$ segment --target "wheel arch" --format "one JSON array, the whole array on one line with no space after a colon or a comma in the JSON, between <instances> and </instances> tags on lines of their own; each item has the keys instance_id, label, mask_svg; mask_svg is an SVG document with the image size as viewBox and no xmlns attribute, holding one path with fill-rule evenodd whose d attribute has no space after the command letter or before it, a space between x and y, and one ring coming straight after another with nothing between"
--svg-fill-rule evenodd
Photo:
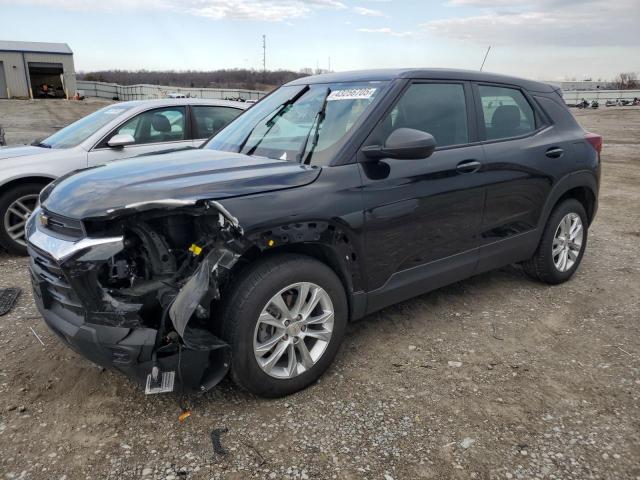
<instances>
[{"instance_id":1,"label":"wheel arch","mask_svg":"<svg viewBox=\"0 0 640 480\"><path fill-rule=\"evenodd\" d=\"M8 190L16 186L35 183L42 184L43 187L55 180L55 177L50 177L45 175L39 174L24 176L14 178L0 185L0 195L4 194Z\"/></svg>"},{"instance_id":2,"label":"wheel arch","mask_svg":"<svg viewBox=\"0 0 640 480\"><path fill-rule=\"evenodd\" d=\"M354 293L360 289L360 279L355 254L345 254L333 245L317 242L299 242L280 245L263 249L256 245L253 246L244 253L231 271L232 276L240 275L244 269L257 261L279 255L293 253L310 257L329 267L336 275L342 284L347 298L351 319L358 315L353 311L359 307L354 304Z\"/></svg>"},{"instance_id":3,"label":"wheel arch","mask_svg":"<svg viewBox=\"0 0 640 480\"><path fill-rule=\"evenodd\" d=\"M566 176L556 183L546 201L539 225L539 230L542 231L553 209L561 202L568 198L574 198L582 204L587 213L589 226L591 224L596 214L598 205L597 201L598 183L594 173L587 171L581 171Z\"/></svg>"},{"instance_id":4,"label":"wheel arch","mask_svg":"<svg viewBox=\"0 0 640 480\"><path fill-rule=\"evenodd\" d=\"M596 203L595 195L592 190L585 186L581 186L579 187L575 187L567 191L560 197L556 203L556 205L567 199L572 198L578 200L582 204L586 211L589 225L591 224L595 215L595 201Z\"/></svg>"}]
</instances>

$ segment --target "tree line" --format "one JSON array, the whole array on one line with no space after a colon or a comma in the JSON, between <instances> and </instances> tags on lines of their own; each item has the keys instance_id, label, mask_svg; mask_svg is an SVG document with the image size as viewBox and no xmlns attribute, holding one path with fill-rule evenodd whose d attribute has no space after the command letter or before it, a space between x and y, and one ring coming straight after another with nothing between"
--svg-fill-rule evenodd
<instances>
[{"instance_id":1,"label":"tree line","mask_svg":"<svg viewBox=\"0 0 640 480\"><path fill-rule=\"evenodd\" d=\"M623 90L640 89L640 82L636 73L634 72L628 72L626 73L621 73L617 75L613 82L613 85L615 89Z\"/></svg>"},{"instance_id":2,"label":"tree line","mask_svg":"<svg viewBox=\"0 0 640 480\"><path fill-rule=\"evenodd\" d=\"M100 81L125 85L143 84L164 85L179 87L206 88L222 88L260 90L271 90L287 82L315 73L325 73L312 71L296 72L286 70L266 71L243 69L224 69L212 71L177 71L173 70L161 71L138 70L134 71L124 70L108 70L78 73L78 80ZM625 90L630 89L640 89L640 82L636 73L632 72L619 73L613 81L605 83L605 88Z\"/></svg>"},{"instance_id":3,"label":"tree line","mask_svg":"<svg viewBox=\"0 0 640 480\"><path fill-rule=\"evenodd\" d=\"M160 85L166 85L178 87L207 88L225 88L259 90L271 90L285 83L307 75L308 74L284 70L270 71L260 71L244 69L225 69L212 71L176 71L172 70L164 71L157 71L139 70L135 71L123 70L109 70L86 72L81 72L76 76L79 80L108 82L123 85L145 84Z\"/></svg>"}]
</instances>

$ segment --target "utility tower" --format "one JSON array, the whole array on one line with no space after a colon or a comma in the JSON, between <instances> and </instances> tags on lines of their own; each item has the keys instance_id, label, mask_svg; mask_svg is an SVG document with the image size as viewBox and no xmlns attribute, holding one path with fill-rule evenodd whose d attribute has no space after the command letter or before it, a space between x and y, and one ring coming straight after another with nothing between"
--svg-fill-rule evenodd
<instances>
[{"instance_id":1,"label":"utility tower","mask_svg":"<svg viewBox=\"0 0 640 480\"><path fill-rule=\"evenodd\" d=\"M263 42L262 41L263 55L263 73L266 73L266 35L263 34L262 36Z\"/></svg>"}]
</instances>

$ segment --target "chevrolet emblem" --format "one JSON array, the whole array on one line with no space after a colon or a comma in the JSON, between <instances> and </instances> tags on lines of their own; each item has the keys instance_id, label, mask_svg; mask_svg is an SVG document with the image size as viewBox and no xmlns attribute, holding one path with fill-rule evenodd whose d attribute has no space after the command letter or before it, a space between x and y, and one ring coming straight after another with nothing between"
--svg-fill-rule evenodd
<instances>
[{"instance_id":1,"label":"chevrolet emblem","mask_svg":"<svg viewBox=\"0 0 640 480\"><path fill-rule=\"evenodd\" d=\"M48 225L49 219L44 213L41 213L39 217L40 224L43 226L47 226Z\"/></svg>"}]
</instances>

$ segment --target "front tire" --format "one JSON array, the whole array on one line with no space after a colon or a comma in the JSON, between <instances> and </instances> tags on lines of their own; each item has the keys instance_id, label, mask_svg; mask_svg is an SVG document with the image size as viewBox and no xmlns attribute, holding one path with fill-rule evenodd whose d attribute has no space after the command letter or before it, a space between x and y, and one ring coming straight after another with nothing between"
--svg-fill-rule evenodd
<instances>
[{"instance_id":1,"label":"front tire","mask_svg":"<svg viewBox=\"0 0 640 480\"><path fill-rule=\"evenodd\" d=\"M549 284L559 284L568 280L573 276L580 264L586 248L588 233L588 219L583 205L575 199L571 198L562 202L554 208L546 224L538 249L532 258L522 264L525 271L530 277Z\"/></svg>"},{"instance_id":2,"label":"front tire","mask_svg":"<svg viewBox=\"0 0 640 480\"><path fill-rule=\"evenodd\" d=\"M0 244L10 253L16 255L27 255L25 229L26 221L38 202L39 193L45 185L37 183L31 183L14 186L10 188L0 196Z\"/></svg>"},{"instance_id":3,"label":"front tire","mask_svg":"<svg viewBox=\"0 0 640 480\"><path fill-rule=\"evenodd\" d=\"M291 254L275 255L259 262L245 270L229 289L223 310L223 337L232 347L230 374L236 384L252 393L265 397L281 397L302 389L318 379L331 363L336 355L345 333L348 315L347 299L341 281L328 266L307 256Z\"/></svg>"}]
</instances>

